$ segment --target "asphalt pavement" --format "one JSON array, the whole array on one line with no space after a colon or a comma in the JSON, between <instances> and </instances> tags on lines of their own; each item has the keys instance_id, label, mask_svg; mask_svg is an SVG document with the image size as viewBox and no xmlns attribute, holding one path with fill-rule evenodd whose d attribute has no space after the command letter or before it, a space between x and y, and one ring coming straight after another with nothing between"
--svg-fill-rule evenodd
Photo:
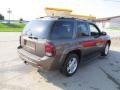
<instances>
[{"instance_id":1,"label":"asphalt pavement","mask_svg":"<svg viewBox=\"0 0 120 90\"><path fill-rule=\"evenodd\" d=\"M84 65L80 66L76 74L71 77L67 77L61 74L58 70L54 71L37 71L39 70L35 68L30 65L25 65L22 61L18 56L17 53L17 49L16 49L19 43L19 38L20 33L10 33L6 32L8 33L0 33L0 90L120 90L120 45L118 42L120 42L120 39L114 40L113 41L112 46L111 46L109 55L106 57L98 57L94 58L94 60Z\"/></svg>"}]
</instances>

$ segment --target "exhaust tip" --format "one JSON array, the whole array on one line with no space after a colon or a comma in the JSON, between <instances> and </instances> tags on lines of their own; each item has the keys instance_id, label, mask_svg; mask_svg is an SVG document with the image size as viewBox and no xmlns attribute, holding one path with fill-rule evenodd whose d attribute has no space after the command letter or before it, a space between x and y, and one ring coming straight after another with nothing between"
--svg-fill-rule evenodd
<instances>
[{"instance_id":1,"label":"exhaust tip","mask_svg":"<svg viewBox=\"0 0 120 90\"><path fill-rule=\"evenodd\" d=\"M26 61L23 62L27 65L28 65L28 62Z\"/></svg>"}]
</instances>

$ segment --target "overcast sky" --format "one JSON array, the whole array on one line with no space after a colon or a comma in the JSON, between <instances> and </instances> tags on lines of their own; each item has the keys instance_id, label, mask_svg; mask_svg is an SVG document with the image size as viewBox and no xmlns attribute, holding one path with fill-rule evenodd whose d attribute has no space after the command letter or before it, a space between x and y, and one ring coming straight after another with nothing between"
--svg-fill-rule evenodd
<instances>
[{"instance_id":1,"label":"overcast sky","mask_svg":"<svg viewBox=\"0 0 120 90\"><path fill-rule=\"evenodd\" d=\"M46 15L44 9L45 7L49 7L66 8L71 9L74 11L72 12L76 14L87 15L93 15L99 18L99 17L103 17L114 16L120 15L120 0L0 0L0 13L4 15L6 19L8 19L8 15L7 12L8 8L11 8L12 12L11 17L11 19L18 19L19 21L19 18L23 18L25 20L31 20L36 18L42 16Z\"/></svg>"}]
</instances>

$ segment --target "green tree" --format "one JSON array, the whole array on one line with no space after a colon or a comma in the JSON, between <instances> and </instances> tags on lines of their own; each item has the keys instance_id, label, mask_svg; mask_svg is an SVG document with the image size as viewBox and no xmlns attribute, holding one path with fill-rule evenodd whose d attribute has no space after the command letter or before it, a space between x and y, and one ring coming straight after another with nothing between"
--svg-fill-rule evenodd
<instances>
[{"instance_id":1,"label":"green tree","mask_svg":"<svg viewBox=\"0 0 120 90\"><path fill-rule=\"evenodd\" d=\"M21 24L23 22L23 18L20 18L19 21Z\"/></svg>"},{"instance_id":2,"label":"green tree","mask_svg":"<svg viewBox=\"0 0 120 90\"><path fill-rule=\"evenodd\" d=\"M0 20L4 20L4 17L1 13L0 16Z\"/></svg>"}]
</instances>

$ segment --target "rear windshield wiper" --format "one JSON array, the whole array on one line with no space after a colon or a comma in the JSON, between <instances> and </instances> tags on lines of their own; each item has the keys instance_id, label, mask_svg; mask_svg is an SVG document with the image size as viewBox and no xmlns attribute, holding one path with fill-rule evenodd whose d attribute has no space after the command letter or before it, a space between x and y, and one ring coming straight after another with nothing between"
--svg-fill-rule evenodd
<instances>
[{"instance_id":1,"label":"rear windshield wiper","mask_svg":"<svg viewBox=\"0 0 120 90\"><path fill-rule=\"evenodd\" d=\"M34 39L38 39L38 37L29 36L29 38Z\"/></svg>"}]
</instances>

